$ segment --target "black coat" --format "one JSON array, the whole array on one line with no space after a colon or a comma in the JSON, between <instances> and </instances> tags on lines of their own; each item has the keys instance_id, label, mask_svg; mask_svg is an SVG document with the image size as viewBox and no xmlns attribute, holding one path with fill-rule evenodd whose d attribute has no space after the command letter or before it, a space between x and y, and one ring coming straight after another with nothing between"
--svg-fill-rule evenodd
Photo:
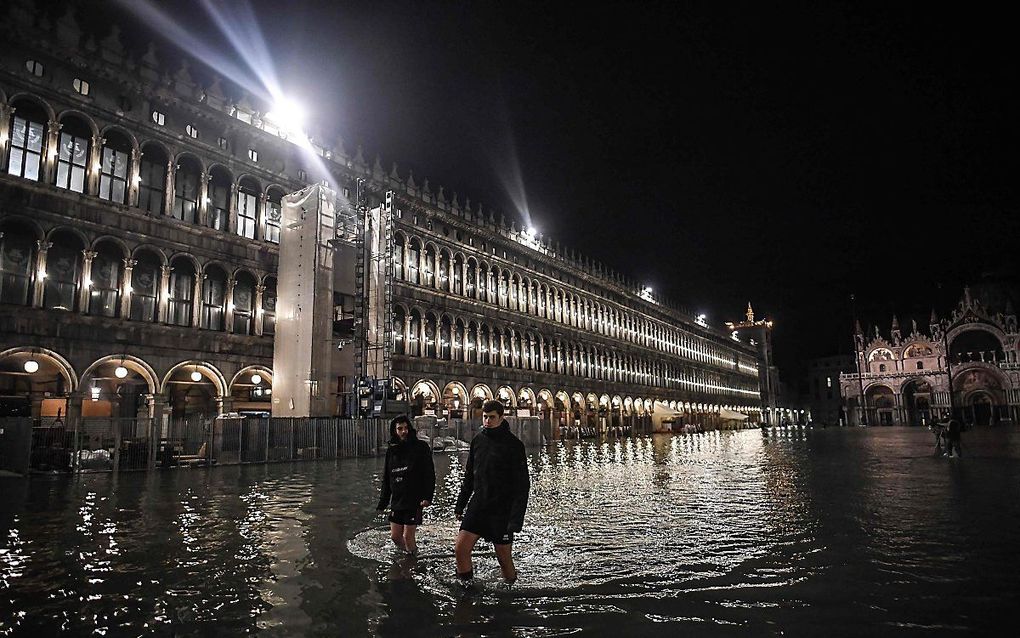
<instances>
[{"instance_id":1,"label":"black coat","mask_svg":"<svg viewBox=\"0 0 1020 638\"><path fill-rule=\"evenodd\" d=\"M517 532L522 529L530 488L525 446L510 430L505 420L495 428L483 428L472 440L462 485L455 509L457 515L463 514L467 508L467 515L492 519L505 519L508 523L508 532Z\"/></svg>"},{"instance_id":2,"label":"black coat","mask_svg":"<svg viewBox=\"0 0 1020 638\"><path fill-rule=\"evenodd\" d=\"M387 450L384 473L382 479L382 488L378 509L385 509L392 499L392 510L409 510L418 509L422 501L432 501L434 494L436 478L431 449L427 443L418 439L412 430L407 442L391 442Z\"/></svg>"}]
</instances>

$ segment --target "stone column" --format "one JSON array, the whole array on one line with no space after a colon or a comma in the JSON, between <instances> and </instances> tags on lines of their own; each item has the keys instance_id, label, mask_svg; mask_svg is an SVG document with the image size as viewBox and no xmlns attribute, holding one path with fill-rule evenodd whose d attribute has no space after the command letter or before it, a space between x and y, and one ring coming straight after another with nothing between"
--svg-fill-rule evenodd
<instances>
[{"instance_id":1,"label":"stone column","mask_svg":"<svg viewBox=\"0 0 1020 638\"><path fill-rule=\"evenodd\" d=\"M130 154L130 161L128 173L127 193L126 204L132 207L137 207L139 202L140 165L141 153L137 148L133 148Z\"/></svg>"},{"instance_id":2,"label":"stone column","mask_svg":"<svg viewBox=\"0 0 1020 638\"><path fill-rule=\"evenodd\" d=\"M91 276L93 258L99 253L86 249L82 251L83 257L81 283L79 287L78 304L78 311L81 313L87 313L92 285Z\"/></svg>"},{"instance_id":3,"label":"stone column","mask_svg":"<svg viewBox=\"0 0 1020 638\"><path fill-rule=\"evenodd\" d=\"M174 206L175 194L176 164L171 158L167 164L167 168L165 178L165 186L163 212L164 216L172 216Z\"/></svg>"},{"instance_id":4,"label":"stone column","mask_svg":"<svg viewBox=\"0 0 1020 638\"><path fill-rule=\"evenodd\" d=\"M201 317L202 301L203 283L207 276L205 273L196 273L194 285L192 315L192 319L191 326L197 328L201 327Z\"/></svg>"},{"instance_id":5,"label":"stone column","mask_svg":"<svg viewBox=\"0 0 1020 638\"><path fill-rule=\"evenodd\" d=\"M130 318L131 286L133 267L137 264L137 260L129 258L122 259L124 265L120 285L120 312L119 316L124 319Z\"/></svg>"},{"instance_id":6,"label":"stone column","mask_svg":"<svg viewBox=\"0 0 1020 638\"><path fill-rule=\"evenodd\" d=\"M254 334L259 336L263 335L264 329L264 324L263 297L266 286L262 284L257 284L255 288L254 317Z\"/></svg>"},{"instance_id":7,"label":"stone column","mask_svg":"<svg viewBox=\"0 0 1020 638\"><path fill-rule=\"evenodd\" d=\"M0 103L0 171L7 171L8 151L10 141L9 136L11 118L16 110L15 108L6 103Z\"/></svg>"},{"instance_id":8,"label":"stone column","mask_svg":"<svg viewBox=\"0 0 1020 638\"><path fill-rule=\"evenodd\" d=\"M266 222L268 199L268 193L264 191L259 195L258 202L258 208L256 212L255 240L264 240L266 236Z\"/></svg>"},{"instance_id":9,"label":"stone column","mask_svg":"<svg viewBox=\"0 0 1020 638\"><path fill-rule=\"evenodd\" d=\"M195 223L201 226L205 227L209 226L209 183L211 176L206 172L202 172L199 177L199 185L198 200Z\"/></svg>"},{"instance_id":10,"label":"stone column","mask_svg":"<svg viewBox=\"0 0 1020 638\"><path fill-rule=\"evenodd\" d=\"M236 233L238 226L236 217L237 213L237 204L238 184L235 182L231 184L228 197L228 211L226 225L224 231L228 233Z\"/></svg>"},{"instance_id":11,"label":"stone column","mask_svg":"<svg viewBox=\"0 0 1020 638\"><path fill-rule=\"evenodd\" d=\"M234 311L233 296L236 279L231 276L226 279L224 320L226 333L234 333L234 328L233 322L234 316Z\"/></svg>"},{"instance_id":12,"label":"stone column","mask_svg":"<svg viewBox=\"0 0 1020 638\"><path fill-rule=\"evenodd\" d=\"M44 147L43 166L42 175L44 183L51 184L55 182L55 169L59 153L59 132L62 128L62 124L52 119L48 124L46 139L46 143Z\"/></svg>"},{"instance_id":13,"label":"stone column","mask_svg":"<svg viewBox=\"0 0 1020 638\"><path fill-rule=\"evenodd\" d=\"M32 307L42 307L44 298L47 256L48 250L53 246L52 242L37 240L37 252L34 277L33 282Z\"/></svg>"},{"instance_id":14,"label":"stone column","mask_svg":"<svg viewBox=\"0 0 1020 638\"><path fill-rule=\"evenodd\" d=\"M106 139L99 135L93 135L89 156L86 177L86 188L85 193L94 196L98 196L99 192L99 180L101 171L102 149Z\"/></svg>"},{"instance_id":15,"label":"stone column","mask_svg":"<svg viewBox=\"0 0 1020 638\"><path fill-rule=\"evenodd\" d=\"M168 323L170 288L170 279L173 268L168 265L161 265L160 270L161 275L159 289L159 295L157 300L158 310L157 316L159 322L164 324Z\"/></svg>"}]
</instances>

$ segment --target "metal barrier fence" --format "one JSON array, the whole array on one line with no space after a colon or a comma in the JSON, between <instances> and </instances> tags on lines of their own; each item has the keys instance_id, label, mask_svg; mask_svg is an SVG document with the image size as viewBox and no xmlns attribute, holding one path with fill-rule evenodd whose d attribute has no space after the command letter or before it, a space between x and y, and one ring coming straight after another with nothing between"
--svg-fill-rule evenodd
<instances>
[{"instance_id":1,"label":"metal barrier fence","mask_svg":"<svg viewBox=\"0 0 1020 638\"><path fill-rule=\"evenodd\" d=\"M377 419L314 418L248 418L120 419L87 417L75 419L0 418L0 470L22 474L30 472L63 472L149 470L157 468L273 462L381 455L389 437L388 422Z\"/></svg>"}]
</instances>

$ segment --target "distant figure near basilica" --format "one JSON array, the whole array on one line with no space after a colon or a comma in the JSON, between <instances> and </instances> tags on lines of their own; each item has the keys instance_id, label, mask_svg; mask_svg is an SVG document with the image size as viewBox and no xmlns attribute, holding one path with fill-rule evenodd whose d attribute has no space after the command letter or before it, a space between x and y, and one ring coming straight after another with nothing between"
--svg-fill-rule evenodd
<instances>
[{"instance_id":1,"label":"distant figure near basilica","mask_svg":"<svg viewBox=\"0 0 1020 638\"><path fill-rule=\"evenodd\" d=\"M948 318L941 319L932 310L927 334L921 332L913 320L909 334L904 335L897 317L893 317L889 338L882 336L876 326L872 336L865 335L858 322L854 335L858 373L840 375L840 385L849 425L930 425L944 413L955 408L955 416L968 425L977 426L1020 422L1020 341L1012 295L1000 286L984 286L973 294L970 288L964 288L963 297Z\"/></svg>"}]
</instances>

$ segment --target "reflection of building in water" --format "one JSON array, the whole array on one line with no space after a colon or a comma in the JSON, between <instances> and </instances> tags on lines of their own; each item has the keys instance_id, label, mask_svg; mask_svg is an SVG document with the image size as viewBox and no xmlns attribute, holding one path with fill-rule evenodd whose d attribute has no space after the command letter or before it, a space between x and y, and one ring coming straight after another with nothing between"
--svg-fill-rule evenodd
<instances>
[{"instance_id":1,"label":"reflection of building in water","mask_svg":"<svg viewBox=\"0 0 1020 638\"><path fill-rule=\"evenodd\" d=\"M998 287L981 291L998 307L987 307L966 287L962 299L948 318L940 321L933 310L926 335L912 320L910 332L904 335L898 320L893 317L889 339L881 335L876 327L870 339L856 327L857 372L840 374L840 386L850 424L860 424L862 408L866 408L866 421L868 425L928 424L953 405L965 421L979 425L1020 421L1020 371L1017 320L1012 298Z\"/></svg>"},{"instance_id":2,"label":"reflection of building in water","mask_svg":"<svg viewBox=\"0 0 1020 638\"><path fill-rule=\"evenodd\" d=\"M273 397L274 332L301 309L276 305L284 197L320 179L313 169L323 166L333 190L387 216L387 259L365 258L373 272L355 274L353 265L336 273L327 338L329 383L308 380L307 388L331 413L355 411L343 401L359 371L358 356L373 360L392 386L381 394L407 400L416 412L470 416L483 399L498 398L514 409L570 422L609 426L645 414L660 400L699 423L734 411L759 416L759 363L756 351L616 272L411 175L403 175L336 143L299 145L245 92L228 87L200 65L149 50L129 51L115 29L102 34L83 33L70 11L52 23L36 14L31 2L10 2L0 26L0 298L0 412L38 416L181 416L268 411ZM384 313L371 316L383 354L359 353L360 279L385 282ZM350 265L358 255L358 234L337 224Z\"/></svg>"}]
</instances>

